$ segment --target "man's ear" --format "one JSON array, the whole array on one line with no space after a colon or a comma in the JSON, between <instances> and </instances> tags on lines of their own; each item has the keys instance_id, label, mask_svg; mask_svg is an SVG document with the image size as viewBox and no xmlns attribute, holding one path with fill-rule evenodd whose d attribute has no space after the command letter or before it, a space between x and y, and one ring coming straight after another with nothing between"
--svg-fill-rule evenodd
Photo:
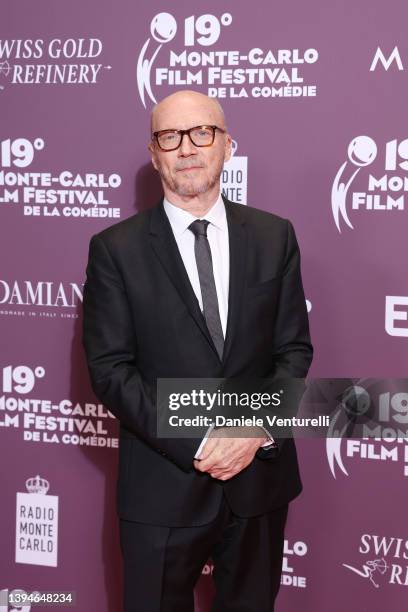
<instances>
[{"instance_id":1,"label":"man's ear","mask_svg":"<svg viewBox=\"0 0 408 612\"><path fill-rule=\"evenodd\" d=\"M231 157L232 153L232 139L230 135L228 133L226 136L225 148L224 159L224 163L228 161Z\"/></svg>"},{"instance_id":2,"label":"man's ear","mask_svg":"<svg viewBox=\"0 0 408 612\"><path fill-rule=\"evenodd\" d=\"M151 155L151 159L153 167L157 170L158 170L157 161L156 163L155 155L155 151L153 142L150 142L148 145L148 150L150 151Z\"/></svg>"}]
</instances>

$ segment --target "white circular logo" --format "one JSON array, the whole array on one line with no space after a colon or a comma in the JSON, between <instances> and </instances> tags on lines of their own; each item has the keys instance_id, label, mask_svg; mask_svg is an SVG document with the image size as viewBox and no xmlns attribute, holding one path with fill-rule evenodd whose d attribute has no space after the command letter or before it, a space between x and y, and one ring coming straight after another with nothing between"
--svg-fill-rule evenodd
<instances>
[{"instance_id":1,"label":"white circular logo","mask_svg":"<svg viewBox=\"0 0 408 612\"><path fill-rule=\"evenodd\" d=\"M160 43L167 43L173 39L177 31L177 24L175 19L170 13L163 12L156 15L152 20L150 28L151 34L156 41Z\"/></svg>"},{"instance_id":2,"label":"white circular logo","mask_svg":"<svg viewBox=\"0 0 408 612\"><path fill-rule=\"evenodd\" d=\"M348 148L348 155L349 159L354 165L362 167L366 166L372 163L376 157L377 153L377 146L373 139L367 136L358 136L351 141Z\"/></svg>"}]
</instances>

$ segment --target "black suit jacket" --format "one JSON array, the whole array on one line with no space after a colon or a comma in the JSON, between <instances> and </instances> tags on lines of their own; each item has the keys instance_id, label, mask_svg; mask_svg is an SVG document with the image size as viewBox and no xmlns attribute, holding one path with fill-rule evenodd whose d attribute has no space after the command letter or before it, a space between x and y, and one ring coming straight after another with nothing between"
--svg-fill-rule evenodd
<instances>
[{"instance_id":1,"label":"black suit jacket","mask_svg":"<svg viewBox=\"0 0 408 612\"><path fill-rule=\"evenodd\" d=\"M191 526L205 524L216 516L223 490L233 511L243 517L259 515L285 504L301 492L301 483L293 440L278 440L278 449L258 451L252 463L229 481L218 481L194 469L193 458L199 444L197 439L165 439L156 437L156 378L245 377L305 377L312 358L307 312L301 278L299 250L293 228L289 221L270 213L233 203L224 198L228 222L230 253L230 275L228 317L223 360L219 358L190 283L162 203L152 209L135 215L104 230L91 238L84 295L83 341L93 388L96 395L120 421L120 442L117 496L119 516L124 519L169 526Z\"/></svg>"}]
</instances>

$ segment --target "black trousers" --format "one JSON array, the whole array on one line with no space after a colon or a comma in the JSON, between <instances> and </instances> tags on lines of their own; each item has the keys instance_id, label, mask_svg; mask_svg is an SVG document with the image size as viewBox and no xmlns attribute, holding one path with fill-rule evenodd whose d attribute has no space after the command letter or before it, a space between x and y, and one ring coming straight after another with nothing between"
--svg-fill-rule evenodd
<instances>
[{"instance_id":1,"label":"black trousers","mask_svg":"<svg viewBox=\"0 0 408 612\"><path fill-rule=\"evenodd\" d=\"M266 514L250 518L241 518L234 515L224 497L215 520L203 526L172 528L129 521L120 520L120 539L124 565L124 612L194 612L194 587L208 558L212 558L214 565L213 575L216 591L212 612L273 612L275 599L279 590L283 555L284 531L287 515L288 505Z\"/></svg>"}]
</instances>

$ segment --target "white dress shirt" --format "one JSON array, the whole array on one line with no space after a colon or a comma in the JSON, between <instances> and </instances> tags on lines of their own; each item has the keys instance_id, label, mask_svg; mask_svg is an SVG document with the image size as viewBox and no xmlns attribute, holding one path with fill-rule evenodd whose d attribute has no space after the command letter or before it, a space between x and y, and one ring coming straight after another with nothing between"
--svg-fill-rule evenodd
<instances>
[{"instance_id":1,"label":"white dress shirt","mask_svg":"<svg viewBox=\"0 0 408 612\"><path fill-rule=\"evenodd\" d=\"M228 311L229 273L229 242L228 229L225 206L220 194L218 199L208 212L201 218L210 222L207 228L207 235L212 257L213 270L222 329L225 340ZM169 220L185 267L191 284L202 311L203 309L201 290L194 249L195 237L192 231L187 227L198 218L187 211L175 206L164 197L164 208Z\"/></svg>"},{"instance_id":2,"label":"white dress shirt","mask_svg":"<svg viewBox=\"0 0 408 612\"><path fill-rule=\"evenodd\" d=\"M222 329L225 340L228 313L229 271L229 237L225 206L220 193L216 201L203 217L198 217L208 221L207 234L211 252L212 263ZM192 231L188 229L190 224L198 218L191 213L176 206L164 198L163 205L168 218L181 256L191 284L202 311L203 309L201 290L194 249L195 237ZM194 458L198 459L213 427L212 425L207 431L197 450ZM266 447L274 443L269 433L265 430L270 439L262 445Z\"/></svg>"}]
</instances>

